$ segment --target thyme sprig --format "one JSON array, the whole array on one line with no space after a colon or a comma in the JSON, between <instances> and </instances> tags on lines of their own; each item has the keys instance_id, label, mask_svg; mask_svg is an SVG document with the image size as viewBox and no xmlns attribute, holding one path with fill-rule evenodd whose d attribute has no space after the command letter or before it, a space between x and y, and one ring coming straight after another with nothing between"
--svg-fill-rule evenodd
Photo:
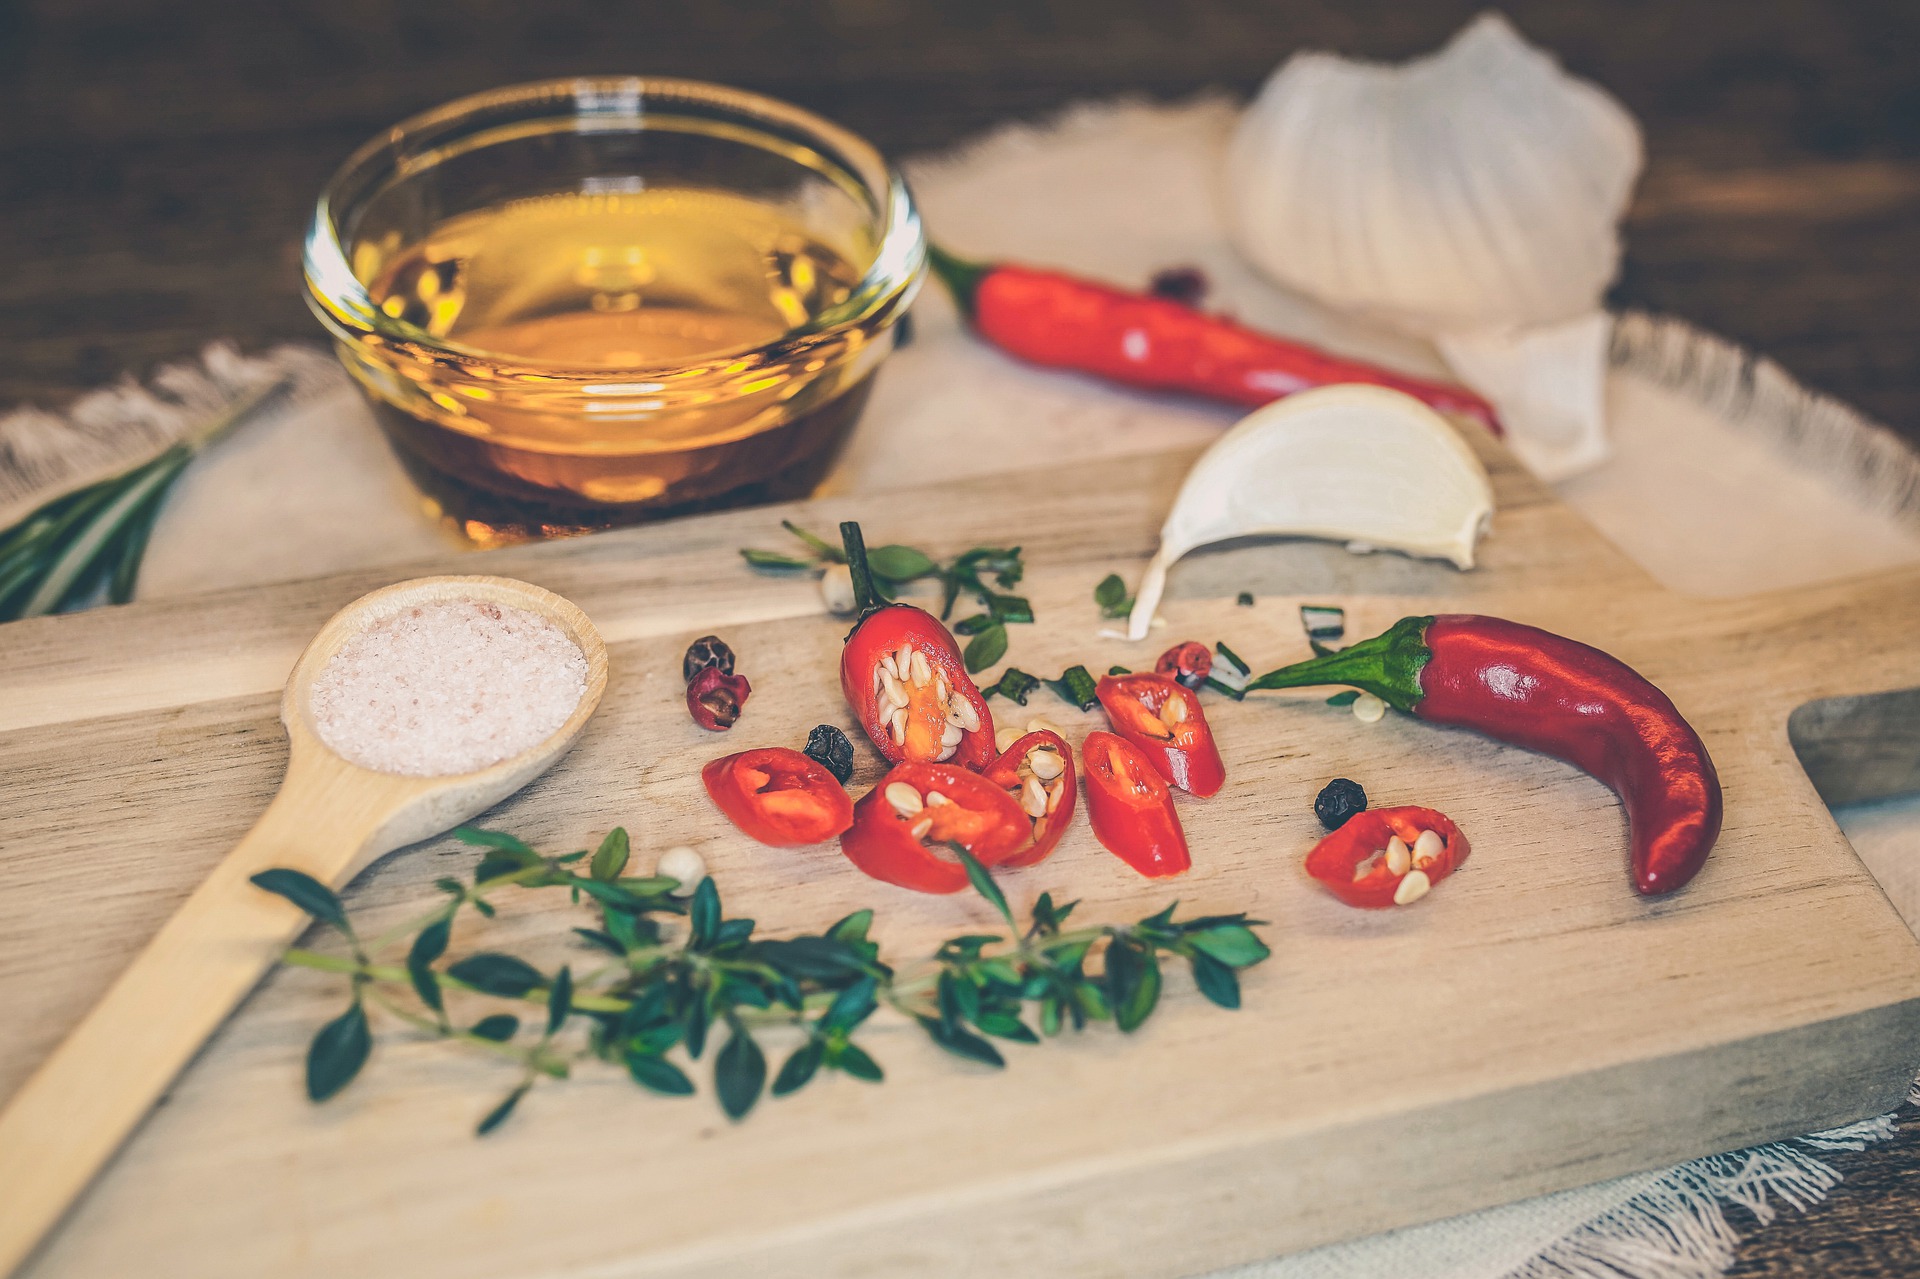
<instances>
[{"instance_id":1,"label":"thyme sprig","mask_svg":"<svg viewBox=\"0 0 1920 1279\"><path fill-rule=\"evenodd\" d=\"M375 1043L369 1005L417 1032L516 1066L515 1082L476 1126L481 1136L500 1126L539 1081L567 1078L578 1063L599 1061L623 1067L637 1085L659 1095L684 1096L697 1091L690 1070L719 1034L726 1038L713 1055L712 1085L723 1112L738 1121L766 1094L789 1095L827 1071L880 1083L884 1070L854 1037L882 1008L916 1023L939 1047L992 1068L1006 1064L997 1042L1028 1043L1107 1019L1130 1033L1159 1006L1165 961L1184 959L1201 994L1224 1009L1240 1006L1239 972L1270 955L1245 913L1174 919L1177 903L1132 925L1065 928L1077 905L1040 894L1023 929L993 876L959 846L952 846L976 890L1005 922L1007 931L954 936L912 973L895 972L869 937L873 911L858 910L817 935L758 937L753 919L726 917L714 880L704 878L690 897L675 896L673 879L627 876L628 836L616 827L595 851L548 857L505 833L462 828L456 837L487 849L469 882L438 880L447 900L385 935L363 940L335 893L302 872L277 868L253 877L254 884L291 901L347 941L347 955L289 949L283 962L347 977L349 1007L315 1034L305 1063L308 1095L317 1103L336 1095L362 1071ZM574 942L600 962L545 971L523 958L490 950L447 959L454 925L466 910L491 919L505 890L563 888L598 912L597 926L574 928ZM467 1021L449 996L484 998L514 1007ZM792 1045L770 1082L764 1035ZM403 962L385 958L406 943Z\"/></svg>"},{"instance_id":2,"label":"thyme sprig","mask_svg":"<svg viewBox=\"0 0 1920 1279\"><path fill-rule=\"evenodd\" d=\"M913 582L928 580L937 585L941 596L940 619L949 620L961 595L971 596L982 609L953 623L954 632L969 639L963 655L969 673L981 672L1001 660L1008 647L1007 625L1033 622L1031 603L1024 597L1010 593L1025 576L1021 548L974 547L944 564L919 549L895 543L867 549L867 562L877 595L888 601L897 600ZM775 573L824 572L829 566L847 564L845 550L785 519L781 525L805 547L804 555L741 547L740 554L754 569Z\"/></svg>"}]
</instances>

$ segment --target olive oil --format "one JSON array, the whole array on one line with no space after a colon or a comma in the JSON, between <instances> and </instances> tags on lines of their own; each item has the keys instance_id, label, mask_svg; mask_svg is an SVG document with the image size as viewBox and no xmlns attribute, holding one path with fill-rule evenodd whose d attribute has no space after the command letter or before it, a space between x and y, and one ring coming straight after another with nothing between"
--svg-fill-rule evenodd
<instances>
[{"instance_id":1,"label":"olive oil","mask_svg":"<svg viewBox=\"0 0 1920 1279\"><path fill-rule=\"evenodd\" d=\"M819 481L864 401L874 364L887 347L885 331L832 325L833 312L856 294L871 245L827 245L808 231L798 210L718 190L667 188L558 194L518 200L448 218L413 245L364 240L354 248L353 264L379 311L431 339L420 344L390 337L344 355L370 394L384 428L431 503L483 545L581 530L710 506L802 496Z\"/></svg>"}]
</instances>

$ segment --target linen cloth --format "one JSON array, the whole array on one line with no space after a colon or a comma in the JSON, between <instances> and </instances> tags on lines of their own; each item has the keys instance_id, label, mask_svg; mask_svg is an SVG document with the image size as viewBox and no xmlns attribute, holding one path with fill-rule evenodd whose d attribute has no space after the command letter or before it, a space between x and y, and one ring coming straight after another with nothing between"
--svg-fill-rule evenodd
<instances>
[{"instance_id":1,"label":"linen cloth","mask_svg":"<svg viewBox=\"0 0 1920 1279\"><path fill-rule=\"evenodd\" d=\"M1605 393L1614 454L1603 467L1559 487L1563 496L1662 582L1686 594L1746 594L1920 562L1920 486L1905 450L1840 406L1812 397L1770 366L1684 327L1628 315L1615 324ZM928 222L945 246L970 257L1019 259L1136 285L1161 266L1198 265L1214 285L1209 303L1252 324L1435 377L1445 373L1438 354L1416 341L1351 321L1268 286L1233 256L1216 215L1216 179L1235 109L1221 100L1170 107L1123 103L1078 108L1044 127L1008 127L958 152L907 166ZM139 592L150 598L414 561L456 546L427 518L357 395L319 350L286 348L258 360L217 352L200 375L230 390L292 369L306 389L295 407L224 440L187 471L157 528ZM1737 1153L1235 1270L1217 1279L1340 1279L1384 1274L1459 1279L1607 1274L1649 1279L1721 1273L1736 1237L1723 1206L1737 1203L1763 1222L1780 1202L1803 1206L1839 1180L1817 1151L1858 1146L1892 1132L1884 1119L1808 1140ZM967 336L936 286L914 305L915 340L892 357L828 489L853 494L924 482L923 460L937 441L946 475L982 474L1208 443L1238 415L1230 409L1121 391L1078 377L1021 366ZM1920 804L1892 804L1841 816L1845 827L1912 925L1920 909Z\"/></svg>"}]
</instances>

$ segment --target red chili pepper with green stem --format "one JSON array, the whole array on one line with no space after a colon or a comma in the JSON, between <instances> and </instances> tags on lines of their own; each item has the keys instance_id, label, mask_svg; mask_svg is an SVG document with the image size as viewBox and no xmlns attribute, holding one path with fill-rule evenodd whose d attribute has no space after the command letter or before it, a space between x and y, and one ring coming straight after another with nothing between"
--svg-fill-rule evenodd
<instances>
[{"instance_id":1,"label":"red chili pepper with green stem","mask_svg":"<svg viewBox=\"0 0 1920 1279\"><path fill-rule=\"evenodd\" d=\"M1008 264L974 264L930 245L928 259L975 330L1000 349L1035 364L1079 371L1145 390L1183 392L1254 408L1301 390L1336 383L1367 383L1403 391L1440 412L1472 417L1497 435L1505 434L1490 403L1460 386L1407 376L1261 332L1164 297L1128 291L1061 273Z\"/></svg>"},{"instance_id":2,"label":"red chili pepper with green stem","mask_svg":"<svg viewBox=\"0 0 1920 1279\"><path fill-rule=\"evenodd\" d=\"M1336 652L1276 670L1249 682L1248 690L1339 684L1364 689L1396 708L1432 723L1462 727L1569 762L1604 782L1620 796L1630 825L1632 883L1641 894L1656 895L1678 890L1700 870L1721 829L1723 803L1719 779L1704 743L1663 692L1628 666L1596 648L1537 628L1474 614L1404 618L1382 634Z\"/></svg>"},{"instance_id":3,"label":"red chili pepper with green stem","mask_svg":"<svg viewBox=\"0 0 1920 1279\"><path fill-rule=\"evenodd\" d=\"M957 644L945 626L929 612L905 603L882 604L875 589L859 524L842 522L841 532L860 617L847 638L841 662L842 691L866 733L889 763L950 761L979 772L996 758L991 711L968 673Z\"/></svg>"}]
</instances>

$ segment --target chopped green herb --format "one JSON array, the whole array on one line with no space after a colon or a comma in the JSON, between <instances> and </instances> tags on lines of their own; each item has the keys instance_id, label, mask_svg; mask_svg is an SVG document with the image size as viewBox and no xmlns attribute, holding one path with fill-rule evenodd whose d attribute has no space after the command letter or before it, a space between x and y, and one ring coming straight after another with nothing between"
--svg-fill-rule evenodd
<instances>
[{"instance_id":1,"label":"chopped green herb","mask_svg":"<svg viewBox=\"0 0 1920 1279\"><path fill-rule=\"evenodd\" d=\"M1344 707L1352 705L1360 695L1359 690L1350 689L1329 696L1326 700L1327 705L1335 707Z\"/></svg>"},{"instance_id":2,"label":"chopped green herb","mask_svg":"<svg viewBox=\"0 0 1920 1279\"><path fill-rule=\"evenodd\" d=\"M1043 681L1014 667L1005 667L997 682L980 690L984 697L1002 696L1021 705L1026 705L1028 696Z\"/></svg>"},{"instance_id":3,"label":"chopped green herb","mask_svg":"<svg viewBox=\"0 0 1920 1279\"><path fill-rule=\"evenodd\" d=\"M1114 665L1109 668L1108 674L1112 676L1117 676L1126 675L1132 673L1130 669L1119 665Z\"/></svg>"},{"instance_id":4,"label":"chopped green herb","mask_svg":"<svg viewBox=\"0 0 1920 1279\"><path fill-rule=\"evenodd\" d=\"M1243 607L1252 607L1255 603L1255 598L1251 592L1241 591L1236 598L1236 605Z\"/></svg>"},{"instance_id":5,"label":"chopped green herb","mask_svg":"<svg viewBox=\"0 0 1920 1279\"><path fill-rule=\"evenodd\" d=\"M1098 701L1095 681L1084 665L1077 665L1066 669L1058 679L1044 681L1051 690L1065 701L1084 711L1092 708Z\"/></svg>"},{"instance_id":6,"label":"chopped green herb","mask_svg":"<svg viewBox=\"0 0 1920 1279\"><path fill-rule=\"evenodd\" d=\"M1110 574L1094 588L1093 598L1105 618L1125 617L1130 613L1134 602L1133 597L1127 593L1124 581L1116 574Z\"/></svg>"}]
</instances>

